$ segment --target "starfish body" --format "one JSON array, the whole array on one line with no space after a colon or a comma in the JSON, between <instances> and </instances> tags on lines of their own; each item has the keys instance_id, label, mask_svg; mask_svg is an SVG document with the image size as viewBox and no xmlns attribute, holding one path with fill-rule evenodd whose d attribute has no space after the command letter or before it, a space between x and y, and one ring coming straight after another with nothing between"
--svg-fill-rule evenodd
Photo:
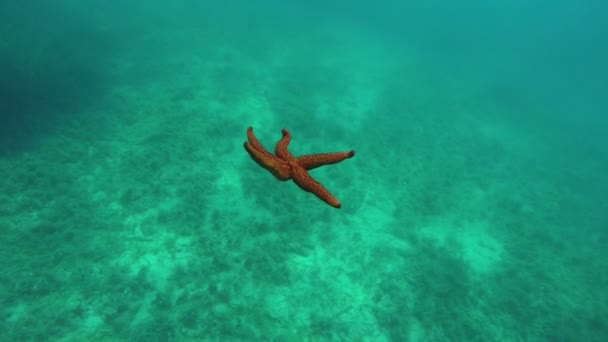
<instances>
[{"instance_id":1,"label":"starfish body","mask_svg":"<svg viewBox=\"0 0 608 342\"><path fill-rule=\"evenodd\" d=\"M315 154L306 155L299 157L294 157L288 150L288 146L291 140L290 132L286 129L282 129L282 137L278 142L276 146L274 155L264 148L253 133L253 128L249 127L247 130L248 141L244 143L244 147L254 161L258 164L272 173L278 180L285 181L291 179L302 189L315 195L323 201L336 208L341 208L341 203L325 187L309 175L308 171L321 166L338 163L355 155L355 151Z\"/></svg>"}]
</instances>

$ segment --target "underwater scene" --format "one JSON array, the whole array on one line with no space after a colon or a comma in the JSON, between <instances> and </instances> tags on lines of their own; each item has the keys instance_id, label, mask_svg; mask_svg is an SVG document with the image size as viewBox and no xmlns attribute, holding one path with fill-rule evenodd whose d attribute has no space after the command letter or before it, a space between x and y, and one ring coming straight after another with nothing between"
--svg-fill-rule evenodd
<instances>
[{"instance_id":1,"label":"underwater scene","mask_svg":"<svg viewBox=\"0 0 608 342\"><path fill-rule=\"evenodd\" d=\"M78 0L0 1L0 341L608 341L608 38L607 1L359 1L130 0L122 1Z\"/></svg>"}]
</instances>

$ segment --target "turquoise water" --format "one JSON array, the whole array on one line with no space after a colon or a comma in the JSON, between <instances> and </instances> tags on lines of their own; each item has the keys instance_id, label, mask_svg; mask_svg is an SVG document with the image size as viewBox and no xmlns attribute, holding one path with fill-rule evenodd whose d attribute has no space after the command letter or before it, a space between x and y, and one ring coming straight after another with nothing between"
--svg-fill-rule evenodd
<instances>
[{"instance_id":1,"label":"turquoise water","mask_svg":"<svg viewBox=\"0 0 608 342\"><path fill-rule=\"evenodd\" d=\"M0 341L608 341L608 180L608 56L606 6L600 1L474 2L446 4L442 1L405 4L401 1L359 2L209 1L55 1L0 3L0 270ZM272 153L284 127L291 131L293 155L356 150L354 158L309 172L343 204L336 210L290 181L280 182L253 161L242 146L251 125L261 143Z\"/></svg>"}]
</instances>

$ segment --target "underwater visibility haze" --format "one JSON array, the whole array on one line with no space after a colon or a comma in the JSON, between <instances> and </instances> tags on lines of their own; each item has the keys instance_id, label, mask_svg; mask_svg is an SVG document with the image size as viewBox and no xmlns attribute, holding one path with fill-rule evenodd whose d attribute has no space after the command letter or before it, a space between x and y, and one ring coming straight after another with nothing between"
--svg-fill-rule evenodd
<instances>
[{"instance_id":1,"label":"underwater visibility haze","mask_svg":"<svg viewBox=\"0 0 608 342\"><path fill-rule=\"evenodd\" d=\"M0 1L0 341L608 341L608 64L606 1L373 1L133 1L67 0L23 2ZM256 131L248 140L248 126Z\"/></svg>"}]
</instances>

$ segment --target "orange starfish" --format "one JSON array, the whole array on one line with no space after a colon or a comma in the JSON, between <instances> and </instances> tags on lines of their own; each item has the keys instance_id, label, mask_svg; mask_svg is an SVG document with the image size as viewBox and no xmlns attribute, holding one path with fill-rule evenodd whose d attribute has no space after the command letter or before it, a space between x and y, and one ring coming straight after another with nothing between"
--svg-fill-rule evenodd
<instances>
[{"instance_id":1,"label":"orange starfish","mask_svg":"<svg viewBox=\"0 0 608 342\"><path fill-rule=\"evenodd\" d=\"M354 151L305 155L297 158L290 153L287 148L291 140L290 132L286 129L281 130L283 135L277 144L274 155L267 151L257 139L253 132L253 127L247 129L248 142L243 143L245 148L255 162L272 173L278 180L285 181L292 179L301 189L314 194L319 198L335 208L340 208L341 204L324 186L310 176L307 171L324 165L333 164L340 162L355 155Z\"/></svg>"}]
</instances>

